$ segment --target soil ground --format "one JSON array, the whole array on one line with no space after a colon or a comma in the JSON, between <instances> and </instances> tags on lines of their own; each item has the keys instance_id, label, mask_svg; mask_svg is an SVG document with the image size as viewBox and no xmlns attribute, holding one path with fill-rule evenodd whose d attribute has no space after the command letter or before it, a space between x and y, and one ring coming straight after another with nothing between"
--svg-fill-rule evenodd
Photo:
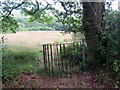
<instances>
[{"instance_id":1,"label":"soil ground","mask_svg":"<svg viewBox=\"0 0 120 90\"><path fill-rule=\"evenodd\" d=\"M62 78L58 77L60 78L55 77L41 76L34 73L29 73L23 74L16 78L15 79L12 84L7 86L3 86L3 88L114 88L114 84L112 79L108 78L110 79L106 79L109 80L105 82L105 80L102 80L106 77L104 75L101 77L103 77L102 79L94 78L96 77L92 74L94 73L87 72L83 72L81 71L79 75L75 75L72 77Z\"/></svg>"}]
</instances>

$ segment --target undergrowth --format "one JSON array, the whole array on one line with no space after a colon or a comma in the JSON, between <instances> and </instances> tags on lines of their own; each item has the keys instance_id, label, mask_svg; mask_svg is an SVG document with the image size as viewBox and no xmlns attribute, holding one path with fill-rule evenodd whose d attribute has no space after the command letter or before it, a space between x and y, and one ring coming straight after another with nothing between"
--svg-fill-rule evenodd
<instances>
[{"instance_id":1,"label":"undergrowth","mask_svg":"<svg viewBox=\"0 0 120 90\"><path fill-rule=\"evenodd\" d=\"M65 76L66 73L61 69L62 70L58 69L54 69L52 73L52 71L48 72L44 70L46 69L42 68L38 68L40 69L36 69L38 70L36 71L38 75L39 74L41 76L49 76L56 77Z\"/></svg>"},{"instance_id":2,"label":"undergrowth","mask_svg":"<svg viewBox=\"0 0 120 90\"><path fill-rule=\"evenodd\" d=\"M9 47L4 47L2 55L2 75L3 83L7 81L9 81L13 79L21 74L28 72L34 72L37 68L37 66L36 66L40 61L39 57L43 54L41 53L36 50L30 48L18 46L7 46Z\"/></svg>"}]
</instances>

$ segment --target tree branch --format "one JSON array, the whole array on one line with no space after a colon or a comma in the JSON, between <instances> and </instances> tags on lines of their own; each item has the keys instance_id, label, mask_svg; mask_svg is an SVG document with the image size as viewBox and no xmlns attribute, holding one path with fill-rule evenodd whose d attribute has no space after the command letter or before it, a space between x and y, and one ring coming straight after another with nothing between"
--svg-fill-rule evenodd
<instances>
[{"instance_id":1,"label":"tree branch","mask_svg":"<svg viewBox=\"0 0 120 90\"><path fill-rule=\"evenodd\" d=\"M37 9L32 13L34 15L39 9L39 4L37 0L35 0L37 5Z\"/></svg>"},{"instance_id":2,"label":"tree branch","mask_svg":"<svg viewBox=\"0 0 120 90\"><path fill-rule=\"evenodd\" d=\"M39 12L40 7L39 9L39 4L37 0L35 0L37 5L37 7L35 11L33 12L28 13L31 15L34 15L38 10ZM48 3L46 4L48 5L44 8L40 10L40 12L45 11L43 10L47 9L50 4Z\"/></svg>"},{"instance_id":3,"label":"tree branch","mask_svg":"<svg viewBox=\"0 0 120 90\"><path fill-rule=\"evenodd\" d=\"M66 8L64 3L62 2L60 2L66 12L68 12L67 8Z\"/></svg>"},{"instance_id":4,"label":"tree branch","mask_svg":"<svg viewBox=\"0 0 120 90\"><path fill-rule=\"evenodd\" d=\"M108 55L114 57L115 59L120 60L120 55Z\"/></svg>"},{"instance_id":5,"label":"tree branch","mask_svg":"<svg viewBox=\"0 0 120 90\"><path fill-rule=\"evenodd\" d=\"M65 13L64 18L62 23L64 24L65 18L67 17L68 13L68 11L66 7L65 8L66 4L65 6L64 2L58 0L61 4L65 11Z\"/></svg>"},{"instance_id":6,"label":"tree branch","mask_svg":"<svg viewBox=\"0 0 120 90\"><path fill-rule=\"evenodd\" d=\"M9 16L12 12L15 8L16 9L21 6L26 2L24 0L23 2L14 7L10 10L6 16Z\"/></svg>"}]
</instances>

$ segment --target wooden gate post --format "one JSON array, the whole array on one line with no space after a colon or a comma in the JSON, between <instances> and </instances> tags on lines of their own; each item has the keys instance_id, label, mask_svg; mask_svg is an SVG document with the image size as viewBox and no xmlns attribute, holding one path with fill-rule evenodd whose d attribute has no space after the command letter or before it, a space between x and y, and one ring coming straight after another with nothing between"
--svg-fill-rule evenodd
<instances>
[{"instance_id":1,"label":"wooden gate post","mask_svg":"<svg viewBox=\"0 0 120 90\"><path fill-rule=\"evenodd\" d=\"M82 40L82 70L85 71L86 70L85 61L85 57L84 44L84 40Z\"/></svg>"},{"instance_id":2,"label":"wooden gate post","mask_svg":"<svg viewBox=\"0 0 120 90\"><path fill-rule=\"evenodd\" d=\"M47 68L46 63L47 65L46 58L46 45L44 43L43 48L43 55L44 59L43 57L44 61L44 68L46 72L47 70Z\"/></svg>"}]
</instances>

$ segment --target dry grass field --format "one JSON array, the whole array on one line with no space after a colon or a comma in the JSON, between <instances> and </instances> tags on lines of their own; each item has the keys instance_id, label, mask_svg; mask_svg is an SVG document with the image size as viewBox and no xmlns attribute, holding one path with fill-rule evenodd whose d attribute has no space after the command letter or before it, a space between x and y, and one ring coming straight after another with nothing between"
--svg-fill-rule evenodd
<instances>
[{"instance_id":1,"label":"dry grass field","mask_svg":"<svg viewBox=\"0 0 120 90\"><path fill-rule=\"evenodd\" d=\"M5 36L7 39L5 42L6 45L19 46L25 46L32 47L30 46L34 47L32 46L38 46L44 43L50 43L59 42L70 41L72 40L72 36L71 34L67 34L63 35L62 31L21 31L19 32L18 32L14 34L0 34L0 38L1 36Z\"/></svg>"}]
</instances>

